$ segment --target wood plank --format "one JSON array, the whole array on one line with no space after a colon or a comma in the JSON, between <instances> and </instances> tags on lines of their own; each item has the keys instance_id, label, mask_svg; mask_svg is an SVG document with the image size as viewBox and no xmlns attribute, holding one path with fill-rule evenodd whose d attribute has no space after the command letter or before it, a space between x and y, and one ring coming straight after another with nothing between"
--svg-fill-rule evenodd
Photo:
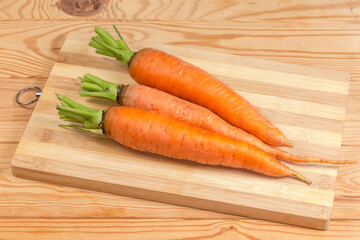
<instances>
[{"instance_id":1,"label":"wood plank","mask_svg":"<svg viewBox=\"0 0 360 240\"><path fill-rule=\"evenodd\" d=\"M0 219L0 232L3 238L8 239L34 239L38 240L57 239L70 239L70 238L83 239L168 239L268 239L270 235L274 239L284 240L290 238L295 240L310 239L331 239L338 240L342 239L355 240L359 239L360 235L360 221L334 221L328 231L320 231L257 220L246 219L226 220L222 219L210 220L194 220L172 219L167 220L159 219L146 219L140 220L122 219L57 219L15 218L17 219Z\"/></svg>"},{"instance_id":2,"label":"wood plank","mask_svg":"<svg viewBox=\"0 0 360 240\"><path fill-rule=\"evenodd\" d=\"M2 47L0 53L0 77L9 78L48 77L51 67L57 58L59 52L66 35L71 31L78 30L91 33L96 25L102 26L112 31L112 24L116 24L127 40L156 42L166 44L196 47L205 50L229 53L245 56L259 56L270 59L315 66L344 71L351 72L353 77L357 77L360 71L356 66L360 65L359 56L355 53L360 52L360 45L351 43L359 41L358 32L360 27L356 24L316 23L310 25L305 23L260 23L256 22L236 23L219 23L215 25L210 23L194 23L190 24L178 22L164 25L160 22L92 22L80 21L76 23L56 21L46 22L37 22L17 21L15 25L9 22L0 22L0 32L1 36L0 43ZM177 32L174 35L168 32ZM291 33L287 30L291 28Z\"/></svg>"},{"instance_id":3,"label":"wood plank","mask_svg":"<svg viewBox=\"0 0 360 240\"><path fill-rule=\"evenodd\" d=\"M36 181L31 181L13 176L9 168L0 171L0 186L2 193L0 200L1 212L0 219L9 218L14 218L18 216L29 218L35 217L48 218L53 218L55 214L57 218L66 218L70 216L75 216L78 218L108 218L112 219L120 217L126 219L160 218L171 219L177 218L192 219L231 219L238 218L238 216L224 214L173 205L109 194L85 190L53 184L47 184ZM359 213L359 204L356 200L357 192L356 182L346 180L349 175L351 179L356 178L356 174L359 170L349 170L352 174L342 176L340 170L338 181L334 207L332 217L332 222L330 230L334 220L352 219L360 215L354 215ZM5 163L10 166L10 161ZM338 191L340 184L341 192ZM350 196L348 192L354 193Z\"/></svg>"},{"instance_id":4,"label":"wood plank","mask_svg":"<svg viewBox=\"0 0 360 240\"><path fill-rule=\"evenodd\" d=\"M117 182L116 171L131 174L140 174L147 178L155 178L159 177L170 180L168 182L175 181L173 185L181 183L188 184L197 183L206 186L219 187L218 193L224 189L236 192L246 192L247 189L253 188L251 192L260 192L257 185L261 185L262 179L258 177L252 180L252 173L245 173L243 178L238 178L239 172L227 169L227 176L222 173L223 168L219 167L205 166L200 166L197 164L186 164L177 160L162 158L158 161L152 159L155 157L151 154L143 154L143 159L135 158L131 158L135 155L123 148L109 141L104 141L103 145L110 145L115 148L114 153L100 155L99 148L85 148L82 157L76 157L79 167L100 168L104 171L109 171L108 176L115 175L114 180L107 179L108 182L114 183L120 185L122 180ZM308 168L305 172L314 179L314 188L309 188L292 179L285 179L280 183L274 179L264 179L273 183L266 189L262 190L261 195L265 195L269 197L276 196L286 199L299 201L303 203L310 203L328 206L332 205L333 192L331 191L335 186L334 182L336 175L336 168L316 168L313 170ZM84 137L81 139L74 139L68 146L64 145L63 150L67 153L60 156L56 155L58 143L54 144L45 140L41 141L29 140L24 141L19 147L17 151L19 164L15 166L47 172L53 169L49 165L64 164L68 165L73 163L75 154L81 154L75 150L78 146L70 147L78 141L88 139ZM193 176L197 182L192 182L190 178L186 178L189 170L194 172ZM48 148L41 153L35 151L37 145ZM88 164L87 159L96 156L98 160L93 160ZM166 193L174 191L177 195L178 189L167 189ZM58 169L54 174L67 174L59 169ZM52 137L52 130L49 130L44 133ZM215 177L220 178L222 181L211 182ZM121 162L112 160L121 155ZM91 178L91 180L96 180L101 181L101 178ZM286 193L281 191L282 188L287 189ZM157 169L156 173L152 172L153 169ZM316 175L322 175L321 179ZM168 188L168 185L160 187ZM315 196L311 199L307 196ZM143 164L139 167L135 165ZM253 182L249 182L250 178ZM230 201L230 197L226 200ZM273 192L280 192L276 194ZM302 195L298 194L300 191Z\"/></svg>"},{"instance_id":5,"label":"wood plank","mask_svg":"<svg viewBox=\"0 0 360 240\"><path fill-rule=\"evenodd\" d=\"M83 181L76 181L77 179L71 176L66 178L67 184L63 180L59 180L63 177L59 175L55 177L63 184L74 186L74 182L77 187L85 188L90 188L94 190L108 191L117 194L121 194L125 193L129 195L129 191L133 192L132 196L140 198L147 198L151 195L151 191L145 190L139 191L135 188L119 188L118 186L108 183L102 184L98 181L87 180ZM197 197L190 194L188 198L183 195L173 198L169 195L163 192L157 192L158 201L163 201L170 202L173 204L179 204L183 205L185 203L190 206L204 209L218 207L222 208L222 212L227 212L233 214L238 214L238 208L234 205L217 202L210 203L210 202L200 205L199 201L195 198ZM19 169L18 173L23 177L30 178L34 178L35 175L37 179L47 181L46 173L36 170L32 170L31 174L28 170L23 171ZM246 216L255 214L258 218L261 213L263 219L268 219L264 214L264 210L259 211L259 209L249 207L241 211L241 214ZM313 214L320 215L325 218L330 214L329 208L325 207L316 210L317 207L306 204L311 212L314 210ZM298 221L303 221L305 220L312 224L312 228L320 228L320 223L318 219L310 218L307 216L297 216ZM277 221L286 221L287 224L292 224L299 225L286 215L280 214L276 214ZM298 213L295 201L288 201L285 205L293 210L295 209L294 214ZM248 195L250 196L244 198L244 200L250 198L254 202L258 202L255 197ZM322 224L329 223L324 218ZM275 221L275 217L271 217L271 221ZM270 211L269 214L274 214L275 212ZM278 205L275 201L272 205ZM111 174L109 175L113 176L115 175ZM197 187L196 189L202 188Z\"/></svg>"},{"instance_id":6,"label":"wood plank","mask_svg":"<svg viewBox=\"0 0 360 240\"><path fill-rule=\"evenodd\" d=\"M343 159L357 159L360 154L360 138L359 111L360 73L358 67L360 63L358 54L360 45L355 43L360 41L358 36L359 26L355 24L318 23L284 23L274 22L262 23L256 22L219 24L221 31L217 33L215 24L197 23L192 23L199 34L195 34L190 28L186 28L186 23L173 23L156 27L157 23L142 22L118 23L126 34L126 38L131 39L153 41L180 45L195 46L213 51L220 51L237 54L262 57L270 59L340 70L350 72L352 79L350 89L349 103L353 102L347 113L349 117L345 125L342 152ZM0 72L4 74L0 81L3 83L1 89L10 84L14 84L13 96L20 87L32 85L43 85L58 54L65 35L75 29L91 32L93 27L97 24L107 26L110 30L113 23L97 22L80 22L76 24L63 22L33 22L19 21L15 23L0 22L1 43L0 58ZM9 171L1 172L0 182L3 186L8 185L7 179L11 179L14 185L21 184L22 188L6 188L7 201L2 204L6 216L51 216L53 210L47 208L48 202L58 210L58 214L72 213L83 216L92 216L101 214L101 200L93 203L92 199L99 199L97 193L88 192L88 208L77 208L77 200L71 198L54 197L63 192L73 191L80 194L84 191L58 186L56 190L48 195L55 196L49 200L40 193L49 190L49 184L38 184L37 193L32 193L33 185L26 185L22 179L14 178ZM360 193L356 184L357 168L350 167L354 171L348 171L347 166L340 167L333 214L333 218L340 219L358 219L360 215L360 209L359 205ZM19 117L23 115L28 117L22 121L9 121L8 127L3 131L12 130L18 142L31 113L27 113L28 109L16 107L15 103L11 109L5 110L4 101L9 105L14 98L5 98L0 102L1 120L7 116ZM141 208L142 204L150 207L142 210L144 214L156 218L159 214L151 208L151 204L146 205L147 201L137 200L133 208L130 201L123 203L115 197L111 196L104 207L109 213L114 205L125 209L130 214L140 214L135 210ZM216 39L226 39L237 34L239 41L232 44L231 48L221 41L205 40L202 35L208 36L208 31ZM171 217L181 217L184 210L174 206L175 211L169 211L165 204L159 204L159 212L165 211ZM193 214L198 216L198 212L206 212L187 208L188 218ZM9 158L4 158L4 167L10 165ZM20 206L17 200L20 195L24 200ZM16 60L9 60L8 56L16 55ZM21 71L12 71L13 66L19 67ZM10 96L5 89L2 95ZM204 217L218 216L210 213ZM186 37L191 35L191 41ZM273 38L279 39L274 42Z\"/></svg>"},{"instance_id":7,"label":"wood plank","mask_svg":"<svg viewBox=\"0 0 360 240\"><path fill-rule=\"evenodd\" d=\"M191 208L127 197L86 190L54 184L50 184L37 181L32 181L16 177L12 174L10 168L0 170L0 186L1 190L0 207L1 205L0 219L14 218L17 216L21 216L25 218L31 218L35 217L46 218L69 218L69 216L75 216L79 218L103 218L114 219L120 217L126 219L161 218L168 219L174 218L201 219L214 219L219 218L230 219L239 218L236 216L223 214Z\"/></svg>"},{"instance_id":8,"label":"wood plank","mask_svg":"<svg viewBox=\"0 0 360 240\"><path fill-rule=\"evenodd\" d=\"M11 164L10 163L13 156L15 152L16 148L18 144L16 143L6 143L2 142L1 144L0 142L0 170L3 169L10 168Z\"/></svg>"},{"instance_id":9,"label":"wood plank","mask_svg":"<svg viewBox=\"0 0 360 240\"><path fill-rule=\"evenodd\" d=\"M142 21L155 21L174 22L172 21L211 22L231 21L233 22L246 20L269 21L298 21L353 22L351 23L358 23L359 4L351 1L332 0L306 1L297 0L291 1L278 1L274 0L266 1L233 1L229 0L217 1L203 1L192 0L184 1L168 0L164 1L156 0L152 1L140 0L134 0L112 1L100 0L93 3L83 4L87 1L79 1L78 8L73 4L68 4L67 8L61 5L61 2L73 2L71 1L12 0L8 1L2 1L0 5L0 18L7 21L20 20L44 20L79 21L83 20Z\"/></svg>"},{"instance_id":10,"label":"wood plank","mask_svg":"<svg viewBox=\"0 0 360 240\"><path fill-rule=\"evenodd\" d=\"M65 131L56 126L56 109L48 107L56 104L55 92L62 91L56 87L60 84L68 96L78 96L74 86L65 87L68 81L60 82L59 77L66 78L89 72L94 73L92 68L65 63L66 53L74 51L85 56L77 61L95 61L91 58L100 58L89 53L90 49L84 42L84 34L74 32L67 36L71 43L66 41L61 51L63 63L55 63L40 100L12 160L13 172L18 176L103 191L164 202L253 217L323 229L328 227L333 202L336 172L337 168L318 167L312 168L309 164L303 174L314 179L313 186L304 186L299 182L289 178L277 179L258 176L245 171L241 172L222 168L210 167L174 160L149 154L145 154L123 148L108 140L104 141L102 138L85 135L79 139L75 131ZM305 128L291 125L278 125L290 138L300 143L307 143L318 149L323 147L333 149L333 158L338 159L341 145L341 134ZM332 71L314 70L316 76L311 76L310 71L304 70L304 75L293 67L285 71L287 64L281 64L277 68L275 63L269 64L280 71L280 79L287 79L290 75L295 79L308 78L312 79L315 87L322 78L329 87L316 90L339 95L339 99L346 94L342 91L332 91L333 85L348 89L348 75ZM221 72L214 68L214 73L236 79L238 73L230 74L235 67L229 65L233 62L246 63L243 70L253 72L244 79L252 80L252 75L261 80L259 76L264 75L263 69L264 61L253 59L249 61L240 57L232 57L217 53L213 58L223 60L211 65L220 66ZM320 116L325 119L332 119L336 116L334 124L341 126L345 117L346 97L342 106L314 103L319 110L331 107L335 115L328 113ZM204 53L187 56L188 49L176 47L176 55L182 57L182 51L189 62L203 62L209 57ZM119 70L95 69L101 76L109 74L113 80L127 71L119 66ZM263 99L276 98L265 94L242 92L256 106L257 98ZM79 101L96 108L101 107L104 101L95 102L82 97ZM311 104L308 100L295 100L290 97L288 101L289 107L298 105L305 110L300 103ZM279 108L278 100L268 105L272 112L287 111L286 108ZM288 163L296 171L301 165ZM82 46L70 44L78 40ZM48 126L44 128L50 121L55 127ZM238 91L230 82L225 82ZM63 152L57 153L60 145ZM277 119L270 119L277 125ZM306 115L306 111L296 113ZM166 49L171 53L172 46ZM73 135L68 143L69 135ZM324 135L328 142L324 143ZM148 182L154 183L149 187ZM252 98L250 94L258 96ZM284 204L277 204L282 200ZM260 71L256 70L258 64ZM86 145L80 144L87 141ZM92 36L87 34L88 39Z\"/></svg>"},{"instance_id":11,"label":"wood plank","mask_svg":"<svg viewBox=\"0 0 360 240\"><path fill-rule=\"evenodd\" d=\"M264 37L248 36L249 40L242 42L243 50L238 47L224 51L238 54L265 57L271 59L349 71L356 82L359 77L359 64L357 51L342 52L332 49L335 41L328 46L329 41L324 41L322 46L317 44L317 49L311 47L323 36L315 36L310 41L310 35L324 28L312 20L323 22L358 22L358 3L351 1L301 1L297 0L287 1L248 1L238 2L225 0L220 3L215 1L175 1L166 7L167 1L142 1L147 4L133 5L138 2L125 0L95 16L90 16L91 21L102 16L105 21L116 15L114 22L131 19L134 9L138 13L136 21L142 22L141 18L165 22L181 20L192 21L211 21L213 25L221 21L233 21L235 15L239 20L270 21L271 29L264 23L264 28L255 30ZM91 216L106 217L109 212L115 217L120 215L129 217L141 215L156 218L164 215L182 219L182 211L190 218L198 212L202 212L204 218L218 216L219 214L187 208L162 204L157 208L143 200L119 197L104 194L41 183L14 178L8 170L0 173L1 201L6 188L7 199L1 206L1 211L8 216L44 216L53 217L54 212L58 216L63 214L65 218L71 215L87 217ZM329 236L317 231L306 235L307 239L337 238L346 239L358 239L359 235L353 232L357 225L347 224L352 221L343 221L344 218L351 219L360 217L359 194L357 179L358 168L340 167L333 216L341 221L333 221L329 231L333 231L332 226L346 222ZM47 219L42 223L30 218L21 220L26 224L20 223L6 232L7 239L27 238L31 239L68 238L91 239L95 234L97 239L115 239L126 235L118 233L118 226L112 227L113 232L89 233L69 219L68 228L55 228L55 224L48 224ZM11 1L0 1L0 19L18 20L27 19L43 20L47 18L52 21L61 17L61 21L81 21L87 18L68 16L54 8L57 1L27 0ZM45 56L55 56L59 50L56 41L43 41L39 44L38 40L44 37L33 32L31 36L22 39L21 31L18 35L14 34L8 42L1 45L0 55L9 42L22 43L23 39L31 38L21 50L37 58L38 54ZM303 239L303 228L296 233L291 229L283 231L282 225L274 225L267 231L257 225L238 228L235 238L265 238L275 235L277 239L288 239L289 235L297 239ZM358 137L360 132L357 116L359 112L355 104L354 117L346 122L342 152L342 159L357 159L360 154ZM24 62L20 56L10 65L2 64L1 71L13 76L21 74L26 78L30 77L34 79L40 76L48 76L45 68L39 68L37 63L33 67L25 60L29 57L25 54ZM276 28L279 21L289 21L288 37L294 29L301 29L308 39L295 37L284 46L279 45L265 32ZM147 231L131 235L134 238L169 238L169 231L174 235L174 226L163 231L157 229L164 229L164 224L153 226ZM334 37L343 46L358 46L358 40L352 39L351 35L337 35L334 28ZM16 121L9 125L15 135L27 121ZM234 236L229 236L226 227L218 229L217 238L230 239ZM19 116L19 111L12 115L15 108L7 110L5 114L0 101L1 116ZM15 44L1 60L6 63L10 55L18 55L12 49L19 49ZM221 50L204 38L199 44L215 50ZM36 226L29 227L23 233L13 230L36 221ZM184 34L170 29L169 33L162 35L163 39ZM246 32L240 29L221 34L227 36ZM46 25L51 22L32 22L28 25L43 25L50 30ZM335 28L350 30L348 24L341 24ZM146 35L142 35L143 39L154 38L149 30ZM122 3L128 4L129 11L118 7ZM43 193L53 186L55 191L48 195ZM64 197L67 191L73 191L71 195L79 198ZM18 23L12 23L7 30L3 27L2 31L9 31ZM194 232L198 230L188 227L182 232ZM357 96L350 96L349 100L356 99L355 103L360 103ZM12 179L12 187L8 187L6 179ZM10 166L5 157L2 167ZM105 229L103 223L93 229ZM183 238L180 230L174 238ZM209 224L205 221L195 226ZM134 224L125 228L135 229ZM3 154L9 154L4 146ZM32 80L25 78L30 85ZM207 229L202 232L209 232L213 229ZM244 25L236 21L235 25ZM29 67L20 70L24 65ZM48 8L49 3L55 5ZM306 20L306 24L298 23ZM82 226L88 224L84 220ZM296 44L299 39L302 44ZM184 44L182 40L177 44ZM34 189L34 182L38 188ZM155 30L153 35L158 35ZM183 5L176 9L179 4ZM249 26L254 23L248 22ZM205 7L200 6L205 3ZM193 14L189 14L191 9Z\"/></svg>"},{"instance_id":12,"label":"wood plank","mask_svg":"<svg viewBox=\"0 0 360 240\"><path fill-rule=\"evenodd\" d=\"M360 203L358 193L359 192L358 175L360 168L359 166L344 166L339 170L338 177L338 181L336 187L333 212L332 214L332 218L339 219L350 219L355 216L359 216L360 212Z\"/></svg>"},{"instance_id":13,"label":"wood plank","mask_svg":"<svg viewBox=\"0 0 360 240\"><path fill-rule=\"evenodd\" d=\"M333 213L333 217L338 219L351 218L355 216L360 216L360 198L359 194L360 190L358 182L358 174L360 170L360 164L352 166L344 166L339 169L338 180L336 188L336 192L335 203ZM357 159L360 155L360 140L358 132L360 132L360 110L359 106L360 98L360 81L352 81L349 94L348 107L347 105L348 110L344 127L344 134L341 155L341 159Z\"/></svg>"},{"instance_id":14,"label":"wood plank","mask_svg":"<svg viewBox=\"0 0 360 240\"><path fill-rule=\"evenodd\" d=\"M13 79L1 79L2 85L0 89L0 96L8 96L3 98L0 102L0 112L1 110L0 119L0 133L0 143L9 144L17 144L21 137L27 123L35 106L31 105L23 107L19 107L19 106L15 101L15 97L19 90L25 87L32 85L36 85L40 87L44 86L44 78L31 78L27 79L15 78ZM21 101L28 101L34 97L35 93L33 92L29 92L22 95ZM10 160L11 156L7 159Z\"/></svg>"}]
</instances>

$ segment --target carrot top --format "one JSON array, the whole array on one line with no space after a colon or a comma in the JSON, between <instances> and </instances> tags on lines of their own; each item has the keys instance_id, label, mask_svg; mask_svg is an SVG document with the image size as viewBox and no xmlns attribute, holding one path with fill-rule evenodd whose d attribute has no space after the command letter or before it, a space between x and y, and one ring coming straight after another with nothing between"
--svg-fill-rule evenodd
<instances>
[{"instance_id":1,"label":"carrot top","mask_svg":"<svg viewBox=\"0 0 360 240\"><path fill-rule=\"evenodd\" d=\"M114 28L119 38L118 40L115 40L109 32L99 27L95 27L95 32L99 35L95 37L92 37L92 41L89 44L90 46L95 48L96 49L96 53L115 58L123 63L127 66L129 66L129 64L135 52L130 50L130 49L117 29L115 25L113 25Z\"/></svg>"},{"instance_id":2,"label":"carrot top","mask_svg":"<svg viewBox=\"0 0 360 240\"><path fill-rule=\"evenodd\" d=\"M78 103L72 100L65 96L61 96L57 94L58 99L61 101L61 105L57 105L56 107L59 111L60 119L68 122L79 123L83 126L65 125L58 125L64 127L69 127L76 128L88 131L93 133L103 135L102 125L104 112L103 110L95 110Z\"/></svg>"},{"instance_id":3,"label":"carrot top","mask_svg":"<svg viewBox=\"0 0 360 240\"><path fill-rule=\"evenodd\" d=\"M83 77L79 77L80 80L82 84L81 87L82 91L79 91L80 96L87 96L92 97L105 98L117 103L118 101L119 93L121 93L121 91L125 86L126 85L112 83L101 79L91 74L87 73Z\"/></svg>"}]
</instances>

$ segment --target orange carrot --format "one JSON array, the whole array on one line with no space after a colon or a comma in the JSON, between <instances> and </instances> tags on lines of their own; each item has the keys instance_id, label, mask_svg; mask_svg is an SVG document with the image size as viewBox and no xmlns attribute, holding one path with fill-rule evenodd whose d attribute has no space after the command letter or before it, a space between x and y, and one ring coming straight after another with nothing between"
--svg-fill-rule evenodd
<instances>
[{"instance_id":1,"label":"orange carrot","mask_svg":"<svg viewBox=\"0 0 360 240\"><path fill-rule=\"evenodd\" d=\"M312 162L338 164L354 163L354 161L346 161L332 160L315 157L305 157L292 154L268 145L252 135L242 130L231 125L209 110L205 108L156 89L141 85L129 85L117 84L105 81L91 74L86 74L81 78L82 84L82 90L79 92L81 96L88 96L106 98L123 106L139 108L155 111L159 113L194 126L215 132L232 138L236 140L240 140L261 149L270 154L278 159L299 162Z\"/></svg>"},{"instance_id":2,"label":"orange carrot","mask_svg":"<svg viewBox=\"0 0 360 240\"><path fill-rule=\"evenodd\" d=\"M149 152L178 159L182 159L196 162L201 164L218 165L236 168L245 168L268 176L279 177L291 176L311 185L311 181L307 179L295 171L283 164L267 153L257 148L242 141L238 141L222 135L196 127L155 112L138 108L124 107L123 106L111 107L105 112L88 108L65 97L59 97L63 104L57 106L61 118L68 121L79 122L83 121L83 127L77 127L85 130L98 132L102 129L104 134L108 137L127 147L144 152Z\"/></svg>"},{"instance_id":3,"label":"orange carrot","mask_svg":"<svg viewBox=\"0 0 360 240\"><path fill-rule=\"evenodd\" d=\"M251 104L222 82L203 70L180 59L159 50L148 48L143 49L135 53L129 49L114 25L114 27L120 39L116 40L107 32L98 27L94 29L99 36L92 38L91 46L97 48L97 53L113 57L122 62L129 67L129 72L132 78L140 84L155 88L202 106L212 111L231 124L248 132L270 145L291 147L292 145L280 131L254 108Z\"/></svg>"}]
</instances>

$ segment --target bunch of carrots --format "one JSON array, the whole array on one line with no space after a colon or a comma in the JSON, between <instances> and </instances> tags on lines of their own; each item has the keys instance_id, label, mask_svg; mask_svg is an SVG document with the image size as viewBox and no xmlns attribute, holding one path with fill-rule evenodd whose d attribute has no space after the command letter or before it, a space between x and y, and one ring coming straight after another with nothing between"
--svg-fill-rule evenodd
<instances>
[{"instance_id":1,"label":"bunch of carrots","mask_svg":"<svg viewBox=\"0 0 360 240\"><path fill-rule=\"evenodd\" d=\"M315 157L298 156L276 148L280 146L292 147L291 142L268 120L263 116L247 101L222 82L203 70L176 57L156 49L146 48L135 52L130 49L115 26L114 27L119 39L115 40L108 31L96 27L95 32L99 35L93 38L89 45L95 48L97 53L114 58L127 66L131 76L139 85L129 85L117 84L105 81L91 74L86 74L80 78L82 84L79 93L82 96L105 98L120 104L105 110L95 110L82 105L64 96L57 95L62 104L57 106L61 120L83 124L82 126L60 125L61 126L79 128L93 133L102 134L125 146L136 150L154 153L178 159L193 161L203 164L220 165L235 168L243 168L274 177L291 176L311 185L311 181L278 160L284 160L296 162L310 162L340 164L356 163L353 161L332 160Z\"/></svg>"}]
</instances>

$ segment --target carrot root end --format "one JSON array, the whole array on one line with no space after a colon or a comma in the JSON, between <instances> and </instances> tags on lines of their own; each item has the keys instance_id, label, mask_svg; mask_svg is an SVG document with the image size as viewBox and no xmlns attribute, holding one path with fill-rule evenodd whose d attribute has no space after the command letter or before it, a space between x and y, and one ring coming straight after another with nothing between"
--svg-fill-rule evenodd
<instances>
[{"instance_id":1,"label":"carrot root end","mask_svg":"<svg viewBox=\"0 0 360 240\"><path fill-rule=\"evenodd\" d=\"M309 185L313 184L312 183L311 181L299 173L293 170L292 174L291 176L299 180L308 184Z\"/></svg>"}]
</instances>

